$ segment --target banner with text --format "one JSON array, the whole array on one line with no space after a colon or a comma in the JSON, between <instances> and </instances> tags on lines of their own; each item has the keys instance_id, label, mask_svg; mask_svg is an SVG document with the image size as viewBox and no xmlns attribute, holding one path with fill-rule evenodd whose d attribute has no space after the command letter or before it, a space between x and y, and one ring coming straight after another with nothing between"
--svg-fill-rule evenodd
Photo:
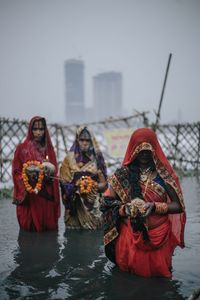
<instances>
[{"instance_id":1,"label":"banner with text","mask_svg":"<svg viewBox=\"0 0 200 300\"><path fill-rule=\"evenodd\" d=\"M106 130L104 131L104 135L107 143L109 155L113 157L114 158L123 158L125 154L126 148L127 148L130 137L134 130L133 128L122 129L118 128L120 129Z\"/></svg>"}]
</instances>

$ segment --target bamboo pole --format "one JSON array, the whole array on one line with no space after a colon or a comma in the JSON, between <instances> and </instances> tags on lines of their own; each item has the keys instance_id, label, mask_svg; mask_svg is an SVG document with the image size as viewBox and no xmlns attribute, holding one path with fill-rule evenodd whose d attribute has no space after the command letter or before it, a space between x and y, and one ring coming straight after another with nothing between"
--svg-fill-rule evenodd
<instances>
[{"instance_id":1,"label":"bamboo pole","mask_svg":"<svg viewBox=\"0 0 200 300\"><path fill-rule=\"evenodd\" d=\"M166 70L165 75L163 86L160 98L159 104L158 111L156 115L156 121L154 126L154 130L155 132L157 128L160 120L160 116L161 108L163 100L166 84L169 70L172 54L171 52L169 55L169 56Z\"/></svg>"}]
</instances>

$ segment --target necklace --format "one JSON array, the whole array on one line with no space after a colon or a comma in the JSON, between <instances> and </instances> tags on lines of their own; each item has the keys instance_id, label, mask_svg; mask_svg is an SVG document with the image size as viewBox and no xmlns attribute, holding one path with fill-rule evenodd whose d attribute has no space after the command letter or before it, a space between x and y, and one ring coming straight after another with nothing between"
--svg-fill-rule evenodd
<instances>
[{"instance_id":1,"label":"necklace","mask_svg":"<svg viewBox=\"0 0 200 300\"><path fill-rule=\"evenodd\" d=\"M141 169L140 167L140 180L144 182L147 181L148 178L151 171L151 167L149 167L145 169Z\"/></svg>"}]
</instances>

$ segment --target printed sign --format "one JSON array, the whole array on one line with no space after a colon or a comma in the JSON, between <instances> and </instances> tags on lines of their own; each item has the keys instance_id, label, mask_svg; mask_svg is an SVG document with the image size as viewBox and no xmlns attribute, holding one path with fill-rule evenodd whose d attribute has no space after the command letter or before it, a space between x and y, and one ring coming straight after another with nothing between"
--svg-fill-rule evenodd
<instances>
[{"instance_id":1,"label":"printed sign","mask_svg":"<svg viewBox=\"0 0 200 300\"><path fill-rule=\"evenodd\" d=\"M109 156L110 155L114 158L123 158L125 154L126 148L127 148L130 137L134 130L132 128L130 129L122 129L108 130L104 131L104 135L107 143Z\"/></svg>"}]
</instances>

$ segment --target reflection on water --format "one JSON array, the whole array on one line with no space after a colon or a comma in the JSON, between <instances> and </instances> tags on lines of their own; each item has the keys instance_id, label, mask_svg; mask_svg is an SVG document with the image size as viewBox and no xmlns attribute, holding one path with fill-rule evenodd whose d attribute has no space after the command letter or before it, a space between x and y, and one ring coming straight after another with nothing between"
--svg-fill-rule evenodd
<instances>
[{"instance_id":1,"label":"reflection on water","mask_svg":"<svg viewBox=\"0 0 200 300\"><path fill-rule=\"evenodd\" d=\"M186 239L186 246L184 250L178 249L175 253L173 260L173 280L161 278L143 278L119 271L114 265L107 260L104 254L102 240L102 231L90 232L92 231L65 231L63 220L60 220L59 232L31 233L19 231L14 210L8 200L4 200L0 202L0 210L1 214L0 223L1 228L0 237L1 241L0 252L0 299L89 299L93 300L110 299L152 299L150 300L167 299L185 299L191 294L193 290L199 287L200 267L199 256L200 236L200 201L199 197L200 185L194 178L188 178L183 180L182 185L186 203L187 214Z\"/></svg>"},{"instance_id":2,"label":"reflection on water","mask_svg":"<svg viewBox=\"0 0 200 300\"><path fill-rule=\"evenodd\" d=\"M6 280L6 285L5 289L10 298L17 299L21 297L19 296L34 295L41 296L41 300L43 295L48 295L49 288L54 284L54 278L50 275L53 269L59 258L59 246L57 236L57 232L37 233L32 233L20 231L18 238L18 247L14 253L14 260L17 266L9 275Z\"/></svg>"},{"instance_id":3,"label":"reflection on water","mask_svg":"<svg viewBox=\"0 0 200 300\"><path fill-rule=\"evenodd\" d=\"M102 292L102 287L101 285L103 280L102 273L103 275L104 266L107 261L104 255L102 241L102 232L100 231L93 232L89 231L71 231L67 230L64 234L65 238L65 245L61 252L62 258L58 264L57 269L60 275L63 277L64 281L68 282L70 287L69 292L71 297L75 299L97 299Z\"/></svg>"},{"instance_id":4,"label":"reflection on water","mask_svg":"<svg viewBox=\"0 0 200 300\"><path fill-rule=\"evenodd\" d=\"M178 281L161 278L143 278L132 275L127 273L125 274L121 272L116 268L112 273L110 279L110 283L108 287L109 291L107 295L109 299L143 299L156 300L167 299L169 300L174 299L174 300L185 299L179 294L178 289L180 285Z\"/></svg>"}]
</instances>

